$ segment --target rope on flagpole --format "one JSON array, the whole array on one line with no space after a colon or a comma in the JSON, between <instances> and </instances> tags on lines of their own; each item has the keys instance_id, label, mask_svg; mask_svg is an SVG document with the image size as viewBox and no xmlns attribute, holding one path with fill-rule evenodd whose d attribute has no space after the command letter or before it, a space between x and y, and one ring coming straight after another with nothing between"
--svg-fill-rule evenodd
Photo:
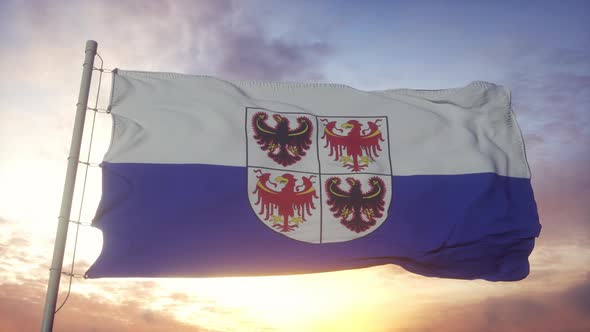
<instances>
[{"instance_id":1,"label":"rope on flagpole","mask_svg":"<svg viewBox=\"0 0 590 332\"><path fill-rule=\"evenodd\" d=\"M78 221L76 220L71 220L68 222L82 226L86 226L91 227L92 225L91 223ZM63 274L67 273L65 272L61 273Z\"/></svg>"},{"instance_id":2,"label":"rope on flagpole","mask_svg":"<svg viewBox=\"0 0 590 332\"><path fill-rule=\"evenodd\" d=\"M92 108L88 107L87 109L93 111L97 113L110 114L110 109Z\"/></svg>"},{"instance_id":3,"label":"rope on flagpole","mask_svg":"<svg viewBox=\"0 0 590 332\"><path fill-rule=\"evenodd\" d=\"M100 71L98 72L104 73L102 72L107 73L113 73L114 70L110 69L105 69L101 67L100 68L94 67L93 66L93 70ZM102 67L102 64L101 65Z\"/></svg>"},{"instance_id":4,"label":"rope on flagpole","mask_svg":"<svg viewBox=\"0 0 590 332\"><path fill-rule=\"evenodd\" d=\"M79 164L81 164L92 167L100 167L100 163L95 163L87 162L79 161Z\"/></svg>"},{"instance_id":5,"label":"rope on flagpole","mask_svg":"<svg viewBox=\"0 0 590 332\"><path fill-rule=\"evenodd\" d=\"M83 179L83 183L77 220L70 220L68 221L76 225L76 229L74 239L74 245L71 264L70 271L61 271L62 275L69 277L67 293L63 301L55 311L56 314L67 302L71 293L72 282L73 278L86 278L84 274L75 274L74 272L77 246L78 242L80 226L91 226L91 223L84 223L80 222L82 213L86 189L89 167L98 167L99 163L90 163L90 158L92 147L97 113L102 113L106 114L110 113L110 108L104 109L98 108L99 101L102 82L102 77L103 73L112 73L113 70L103 68L104 62L98 51L96 55L100 61L100 66L98 67L93 66L93 70L99 72L97 89L94 106L85 108L93 112L93 116L91 122L90 140L88 145L88 149L85 161L79 160L78 163L86 165Z\"/></svg>"}]
</instances>

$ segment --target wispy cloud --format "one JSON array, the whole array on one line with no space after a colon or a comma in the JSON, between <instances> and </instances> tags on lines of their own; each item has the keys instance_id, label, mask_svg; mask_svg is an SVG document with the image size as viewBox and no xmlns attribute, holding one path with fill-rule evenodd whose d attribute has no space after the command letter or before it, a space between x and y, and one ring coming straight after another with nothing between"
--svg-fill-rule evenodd
<instances>
[{"instance_id":1,"label":"wispy cloud","mask_svg":"<svg viewBox=\"0 0 590 332\"><path fill-rule=\"evenodd\" d=\"M326 42L313 42L301 44L291 43L284 40L270 40L262 38L260 34L236 34L229 32L224 39L226 44L221 48L222 60L218 65L220 70L230 76L245 79L280 80L323 80L323 74L312 71L332 50Z\"/></svg>"},{"instance_id":2,"label":"wispy cloud","mask_svg":"<svg viewBox=\"0 0 590 332\"><path fill-rule=\"evenodd\" d=\"M134 298L117 304L103 301L94 297L74 296L68 300L68 304L56 315L54 330L69 332L86 331L98 332L103 331L141 331L152 332L175 331L198 332L214 331L207 329L182 323L176 320L164 309L157 311L146 309L144 305ZM11 284L0 284L0 291L3 295L0 299L0 331L38 331L40 327L41 317L44 301L41 290L28 284L23 285Z\"/></svg>"},{"instance_id":3,"label":"wispy cloud","mask_svg":"<svg viewBox=\"0 0 590 332\"><path fill-rule=\"evenodd\" d=\"M99 52L104 53L109 65L139 70L183 71L246 79L317 79L322 77L318 66L332 51L332 47L326 42L300 36L296 42L286 37L274 36L264 29L254 14L259 9L240 2L224 1L163 1L155 3L141 1L65 2L22 4L16 6L13 18L0 24L4 26L19 26L23 29L8 29L1 38L18 37L26 31L30 32L29 41L3 50L4 68L15 73L18 79L25 73L13 71L7 62L26 61L39 64L46 60L43 68L33 67L35 71L25 77L29 80L40 73L49 71L52 78L60 77L61 65L79 58L84 39L94 38L100 42ZM89 15L68 16L75 21L62 22L59 18L68 13L93 13ZM51 31L51 39L47 40L46 31ZM39 49L45 50L40 55Z\"/></svg>"},{"instance_id":4,"label":"wispy cloud","mask_svg":"<svg viewBox=\"0 0 590 332\"><path fill-rule=\"evenodd\" d=\"M586 316L586 317L590 317L590 274L589 272L587 279L583 282L567 290L564 294L564 298L566 302L571 304L575 309L579 313Z\"/></svg>"},{"instance_id":5,"label":"wispy cloud","mask_svg":"<svg viewBox=\"0 0 590 332\"><path fill-rule=\"evenodd\" d=\"M405 331L454 331L459 332L466 331L523 331L584 331L590 327L590 309L588 305L590 284L590 278L578 282L573 286L561 291L552 291L539 293L524 290L516 294L501 296L490 296L477 302L468 302L454 305L442 303L425 306L415 317L415 326Z\"/></svg>"}]
</instances>

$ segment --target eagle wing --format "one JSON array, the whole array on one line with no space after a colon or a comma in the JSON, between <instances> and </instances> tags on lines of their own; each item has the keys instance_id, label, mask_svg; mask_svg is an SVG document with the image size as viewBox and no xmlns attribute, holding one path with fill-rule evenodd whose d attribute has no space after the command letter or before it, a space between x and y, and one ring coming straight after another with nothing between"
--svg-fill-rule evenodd
<instances>
[{"instance_id":1,"label":"eagle wing","mask_svg":"<svg viewBox=\"0 0 590 332\"><path fill-rule=\"evenodd\" d=\"M302 156L306 156L306 150L308 150L312 142L311 141L312 127L313 129L312 123L310 119L306 117L298 117L297 119L298 127L294 129L289 131L288 136L288 146L297 148L295 154Z\"/></svg>"},{"instance_id":2,"label":"eagle wing","mask_svg":"<svg viewBox=\"0 0 590 332\"><path fill-rule=\"evenodd\" d=\"M334 131L336 125L336 121L333 121L325 123L324 134L321 138L327 140L324 148L329 147L330 149L329 156L334 156L335 160L341 159L340 158L343 153L343 150L347 148L350 143L347 136L343 136L338 134Z\"/></svg>"},{"instance_id":3,"label":"eagle wing","mask_svg":"<svg viewBox=\"0 0 590 332\"><path fill-rule=\"evenodd\" d=\"M313 202L314 198L318 198L316 191L311 180L312 176L310 177L302 177L302 181L304 182L303 189L295 194L293 201L293 205L297 210L304 221L307 215L311 215L311 210L316 208Z\"/></svg>"},{"instance_id":4,"label":"eagle wing","mask_svg":"<svg viewBox=\"0 0 590 332\"><path fill-rule=\"evenodd\" d=\"M368 222L372 223L376 222L376 218L379 218L383 216L383 214L385 203L384 199L386 191L386 187L384 182L381 178L377 177L373 177L369 179L369 186L372 188L367 192L363 194L361 206L361 211L364 215Z\"/></svg>"},{"instance_id":5,"label":"eagle wing","mask_svg":"<svg viewBox=\"0 0 590 332\"><path fill-rule=\"evenodd\" d=\"M257 195L257 200L256 205L261 204L261 208L259 212L260 215L265 214L265 220L268 220L278 207L281 203L280 192L274 190L267 186L270 177L270 173L265 173L258 177L256 188L253 193Z\"/></svg>"},{"instance_id":6,"label":"eagle wing","mask_svg":"<svg viewBox=\"0 0 590 332\"><path fill-rule=\"evenodd\" d=\"M266 121L268 118L268 114L264 112L257 112L252 118L252 127L255 134L254 138L261 147L263 151L272 150L279 145L279 139L277 135L276 129L268 125Z\"/></svg>"},{"instance_id":7,"label":"eagle wing","mask_svg":"<svg viewBox=\"0 0 590 332\"><path fill-rule=\"evenodd\" d=\"M369 127L370 131L365 135L361 135L361 147L367 156L368 155L372 159L379 156L377 152L381 151L380 142L383 142L384 140L377 124L378 120L374 122L368 122Z\"/></svg>"},{"instance_id":8,"label":"eagle wing","mask_svg":"<svg viewBox=\"0 0 590 332\"><path fill-rule=\"evenodd\" d=\"M352 212L353 204L350 194L340 188L341 179L337 177L333 177L328 179L326 183L327 196L328 196L327 204L330 206L330 210L335 217L346 219L351 212Z\"/></svg>"}]
</instances>

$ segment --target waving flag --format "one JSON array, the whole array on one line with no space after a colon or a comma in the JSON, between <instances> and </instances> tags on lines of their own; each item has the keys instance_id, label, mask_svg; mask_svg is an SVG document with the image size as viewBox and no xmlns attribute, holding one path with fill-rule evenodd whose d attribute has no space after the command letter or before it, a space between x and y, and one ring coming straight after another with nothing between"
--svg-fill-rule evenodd
<instances>
[{"instance_id":1,"label":"waving flag","mask_svg":"<svg viewBox=\"0 0 590 332\"><path fill-rule=\"evenodd\" d=\"M320 272L394 264L421 275L465 279L518 280L528 276L528 259L540 230L523 141L510 106L509 90L491 83L475 82L463 88L433 91L409 90L361 91L343 85L236 81L227 81L210 77L119 70L114 73L111 108L114 123L111 145L103 161L103 195L93 224L103 232L103 251L87 273L88 277L194 277L272 275Z\"/></svg>"}]
</instances>

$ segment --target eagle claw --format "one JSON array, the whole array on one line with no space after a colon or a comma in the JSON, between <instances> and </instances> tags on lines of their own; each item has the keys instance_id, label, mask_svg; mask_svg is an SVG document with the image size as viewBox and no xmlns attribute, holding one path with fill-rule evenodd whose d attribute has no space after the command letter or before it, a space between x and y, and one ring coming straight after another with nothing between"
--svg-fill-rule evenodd
<instances>
[{"instance_id":1,"label":"eagle claw","mask_svg":"<svg viewBox=\"0 0 590 332\"><path fill-rule=\"evenodd\" d=\"M277 228L282 232L289 232L293 230L299 226L297 225L291 225L279 224L275 224L271 226Z\"/></svg>"}]
</instances>

